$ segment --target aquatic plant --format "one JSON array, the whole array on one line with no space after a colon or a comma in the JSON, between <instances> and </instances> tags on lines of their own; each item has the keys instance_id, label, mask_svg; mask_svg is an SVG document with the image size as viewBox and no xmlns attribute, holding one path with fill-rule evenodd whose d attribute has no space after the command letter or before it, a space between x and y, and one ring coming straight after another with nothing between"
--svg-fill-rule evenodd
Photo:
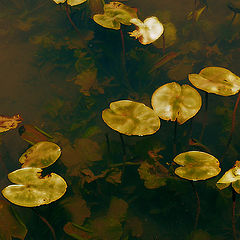
<instances>
[{"instance_id":1,"label":"aquatic plant","mask_svg":"<svg viewBox=\"0 0 240 240\"><path fill-rule=\"evenodd\" d=\"M218 159L211 155L207 153L198 151L190 151L179 154L173 159L173 161L182 166L175 169L175 174L182 178L186 179L191 181L191 184L197 200L197 208L194 228L196 229L198 224L198 221L200 213L200 199L198 193L194 184L193 181L205 180L216 176L220 173L221 170L219 166L219 162Z\"/></svg>"},{"instance_id":2,"label":"aquatic plant","mask_svg":"<svg viewBox=\"0 0 240 240\"><path fill-rule=\"evenodd\" d=\"M54 2L58 4L62 3L66 3L71 6L75 6L83 3L87 1L88 0L53 0Z\"/></svg>"},{"instance_id":3,"label":"aquatic plant","mask_svg":"<svg viewBox=\"0 0 240 240\"><path fill-rule=\"evenodd\" d=\"M229 170L220 178L216 184L217 187L221 190L227 188L231 183L232 187L232 224L233 234L234 240L237 240L236 223L235 215L237 214L235 213L236 207L236 193L240 194L240 161L236 161L234 167Z\"/></svg>"},{"instance_id":4,"label":"aquatic plant","mask_svg":"<svg viewBox=\"0 0 240 240\"><path fill-rule=\"evenodd\" d=\"M3 132L5 132L11 129L13 129L17 128L18 124L22 122L23 119L21 118L19 114L18 115L14 115L13 117L0 116L0 133Z\"/></svg>"},{"instance_id":5,"label":"aquatic plant","mask_svg":"<svg viewBox=\"0 0 240 240\"><path fill-rule=\"evenodd\" d=\"M193 88L186 84L181 86L175 82L171 82L173 83L168 83L158 88L152 95L151 102L153 109L161 119L166 120L176 121L180 124L182 124L197 114L201 107L202 103L201 97L199 93Z\"/></svg>"},{"instance_id":6,"label":"aquatic plant","mask_svg":"<svg viewBox=\"0 0 240 240\"><path fill-rule=\"evenodd\" d=\"M141 136L154 134L160 127L160 121L156 113L150 108L141 103L136 102L128 100L122 100L120 101L112 102L109 109L105 109L102 113L102 117L104 121L108 126L117 131L124 134L129 135L136 135Z\"/></svg>"},{"instance_id":7,"label":"aquatic plant","mask_svg":"<svg viewBox=\"0 0 240 240\"><path fill-rule=\"evenodd\" d=\"M121 28L121 24L127 25L131 25L131 21L130 20L134 18L137 18L137 14L136 9L129 7L122 3L118 2L111 2L108 4L104 4L104 14L96 14L93 16L93 20L98 24L106 28L108 28L118 30Z\"/></svg>"},{"instance_id":8,"label":"aquatic plant","mask_svg":"<svg viewBox=\"0 0 240 240\"><path fill-rule=\"evenodd\" d=\"M162 23L159 21L157 17L150 17L146 19L145 18L144 22L137 18L132 18L130 21L131 23L135 25L137 29L132 32L129 33L131 37L134 37L139 40L140 43L145 45L148 44L152 43L155 41L163 34L164 30Z\"/></svg>"}]
</instances>

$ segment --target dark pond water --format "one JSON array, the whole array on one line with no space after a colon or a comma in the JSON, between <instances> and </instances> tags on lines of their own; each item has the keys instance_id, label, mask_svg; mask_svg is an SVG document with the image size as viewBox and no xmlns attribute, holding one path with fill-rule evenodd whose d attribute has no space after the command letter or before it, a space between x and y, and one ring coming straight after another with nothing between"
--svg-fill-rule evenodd
<instances>
[{"instance_id":1,"label":"dark pond water","mask_svg":"<svg viewBox=\"0 0 240 240\"><path fill-rule=\"evenodd\" d=\"M232 187L220 190L216 187L216 183L225 171L229 170L239 158L240 141L239 132L240 126L238 109L236 113L236 125L230 147L226 153L226 147L231 128L234 105L237 99L237 95L226 97L208 94L208 106L206 115L206 94L199 90L203 100L203 105L195 117L182 125L177 126L174 145L174 123L161 120L161 128L155 134L143 137L120 135L105 124L101 116L102 111L113 101L127 99L144 103L151 108L151 97L155 89L167 83L173 82L192 85L188 79L188 73L198 73L202 69L209 66L223 67L240 76L240 16L234 17L225 0L215 0L196 1L195 21L191 16L194 10L194 0L147 0L129 0L122 3L137 9L138 17L143 20L150 16L157 16L164 25L169 27L170 36L165 36L165 51L162 47L162 36L157 42L144 46L128 34L135 27L123 25L121 29L124 39L125 55L123 51L120 31L104 28L94 22L92 17L101 1L92 0L69 9L70 17L79 30L74 29L67 16L65 6L60 6L49 0L0 0L0 71L1 75L0 100L0 115L9 116L20 114L24 120L22 124L33 124L54 137L51 139L61 147L62 154L58 161L47 169L47 173L54 172L62 176L68 184L68 190L62 198L48 205L32 208L12 206L28 229L26 240L58 239L127 240L141 239L146 240L230 240L234 239L232 223ZM177 177L173 171L177 166L170 163L177 154L191 150L208 152L219 159L222 172L217 176L204 181L191 182ZM21 167L17 159L31 146L19 136L18 129L1 134L0 156L1 160L0 175L1 190L8 185L7 174ZM240 236L239 199L237 194L235 214L236 238ZM143 163L149 163L150 169L145 169L149 182L140 174ZM7 231L4 221L0 217L0 239L5 239L2 232ZM204 9L195 22L198 9ZM192 137L198 144L188 144ZM156 168L156 162L160 163L162 168ZM200 215L196 227L196 214ZM196 190L200 200L200 206L196 196ZM123 161L129 162L124 168Z\"/></svg>"}]
</instances>

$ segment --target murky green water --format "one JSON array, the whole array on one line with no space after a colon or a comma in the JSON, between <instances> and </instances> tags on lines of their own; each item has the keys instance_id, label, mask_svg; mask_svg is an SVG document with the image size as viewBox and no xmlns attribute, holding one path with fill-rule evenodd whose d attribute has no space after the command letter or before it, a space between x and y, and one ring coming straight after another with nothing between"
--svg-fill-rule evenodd
<instances>
[{"instance_id":1,"label":"murky green water","mask_svg":"<svg viewBox=\"0 0 240 240\"><path fill-rule=\"evenodd\" d=\"M226 97L208 94L207 119L204 115L206 103L205 92L198 90L204 102L199 113L191 120L177 126L176 137L176 153L174 153L174 123L161 120L160 130L153 135L141 137L120 135L105 124L100 114L111 102L126 99L141 102L150 107L151 96L156 89L166 83L175 82L192 85L188 79L188 73L198 73L202 69L209 66L225 67L239 76L240 31L240 20L238 14L231 24L233 14L227 6L228 1L223 0L219 1L209 0L197 22L188 15L194 10L194 0L175 0L123 1L126 5L137 8L138 16L142 20L150 16L157 16L164 25L171 26L171 36L166 38L166 50L162 48L162 37L154 44L142 45L136 40L130 37L128 32L135 30L133 26L122 26L125 49L124 58L120 31L101 27L92 20L90 8L87 3L70 8L70 15L80 32L75 31L67 18L65 6L56 5L53 1L0 0L0 68L1 76L0 99L0 115L9 116L20 114L24 120L22 124L33 124L53 136L53 140L62 148L62 155L56 163L47 169L47 173L54 172L64 177L68 185L67 192L62 198L51 204L34 208L14 207L28 231L25 240L53 239L50 224L58 240L73 239L67 233L75 234L75 239L110 240L126 239L160 240L229 240L233 239L232 220L232 191L230 187L220 191L215 185L225 171L232 167L239 158L239 110L236 115L236 125L231 144L224 157L226 146L231 129L233 109L238 95ZM175 155L190 150L207 151L219 159L222 172L217 176L208 180L193 182L200 199L201 209L199 214L198 225L194 228L198 203L195 192L189 181L178 178L170 168L170 178L165 175ZM19 136L17 129L1 134L0 156L2 160L0 170L0 182L1 190L8 185L7 174L20 167L18 160L21 155L30 145ZM162 164L164 170L153 167L149 170L152 175L152 183L159 177L163 180L162 186L153 187L153 183L147 184L139 174L139 168L145 161L154 166L154 160ZM236 206L236 231L239 236L239 200L237 195ZM204 7L205 1L197 2L197 9ZM201 142L197 145L189 144L191 138ZM69 227L71 222L85 228ZM135 164L123 166L123 160ZM4 223L0 221L0 237L2 227ZM42 219L48 220L48 226ZM204 120L206 125L203 133ZM97 1L92 1L96 6Z\"/></svg>"}]
</instances>

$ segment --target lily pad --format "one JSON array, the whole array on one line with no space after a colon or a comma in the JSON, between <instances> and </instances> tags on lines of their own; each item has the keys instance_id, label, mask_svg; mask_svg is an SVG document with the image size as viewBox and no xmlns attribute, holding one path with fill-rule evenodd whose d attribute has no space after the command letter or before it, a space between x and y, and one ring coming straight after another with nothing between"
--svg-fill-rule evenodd
<instances>
[{"instance_id":1,"label":"lily pad","mask_svg":"<svg viewBox=\"0 0 240 240\"><path fill-rule=\"evenodd\" d=\"M110 2L109 4L105 4L104 7L104 14L97 14L93 16L93 20L98 24L106 28L115 29L115 30L119 30L121 26L121 24L127 25L131 25L130 20L133 18L137 18L137 14L136 9L127 6L122 3L118 2Z\"/></svg>"},{"instance_id":2,"label":"lily pad","mask_svg":"<svg viewBox=\"0 0 240 240\"><path fill-rule=\"evenodd\" d=\"M88 0L53 0L55 3L60 4L58 3L63 3L67 2L67 4L71 6L75 6L83 3L87 1Z\"/></svg>"},{"instance_id":3,"label":"lily pad","mask_svg":"<svg viewBox=\"0 0 240 240\"><path fill-rule=\"evenodd\" d=\"M31 147L20 157L19 162L24 165L22 165L23 169L25 167L32 167L45 168L51 165L59 158L61 154L61 150L59 146L55 143L46 141L42 141L37 143Z\"/></svg>"},{"instance_id":4,"label":"lily pad","mask_svg":"<svg viewBox=\"0 0 240 240\"><path fill-rule=\"evenodd\" d=\"M110 105L110 109L105 109L102 113L102 117L105 123L111 128L121 133L128 135L136 135L140 136L145 135L150 135L156 132L160 127L160 121L157 115L153 110L142 103L140 103L128 100L122 100L120 101L112 102Z\"/></svg>"},{"instance_id":5,"label":"lily pad","mask_svg":"<svg viewBox=\"0 0 240 240\"><path fill-rule=\"evenodd\" d=\"M27 229L25 225L22 222L17 214L14 210L10 203L6 202L8 201L0 200L0 239L7 240L9 239L10 240L13 238L12 237L24 240L27 233Z\"/></svg>"},{"instance_id":6,"label":"lily pad","mask_svg":"<svg viewBox=\"0 0 240 240\"><path fill-rule=\"evenodd\" d=\"M157 17L149 17L142 22L140 19L136 18L131 19L130 22L134 24L134 26L135 24L137 29L132 32L129 33L131 37L134 37L139 40L140 43L145 45L148 44L152 43L155 41L163 34L164 28L162 24L158 19Z\"/></svg>"},{"instance_id":7,"label":"lily pad","mask_svg":"<svg viewBox=\"0 0 240 240\"><path fill-rule=\"evenodd\" d=\"M240 161L236 161L234 167L227 171L217 183L216 186L221 190L227 187L232 183L232 186L236 192L240 194Z\"/></svg>"},{"instance_id":8,"label":"lily pad","mask_svg":"<svg viewBox=\"0 0 240 240\"><path fill-rule=\"evenodd\" d=\"M8 131L8 130L17 128L18 124L22 122L22 117L21 119L20 115L15 115L12 117L0 116L0 133L3 132Z\"/></svg>"},{"instance_id":9,"label":"lily pad","mask_svg":"<svg viewBox=\"0 0 240 240\"><path fill-rule=\"evenodd\" d=\"M233 95L239 92L240 88L240 78L236 75L227 69L220 67L207 67L203 69L202 69L199 74L189 74L189 79L192 84L196 87L209 93L212 93L223 96L228 96Z\"/></svg>"},{"instance_id":10,"label":"lily pad","mask_svg":"<svg viewBox=\"0 0 240 240\"><path fill-rule=\"evenodd\" d=\"M177 168L175 171L175 174L182 178L195 181L200 180L205 180L214 176L218 175L221 170L219 166L219 161L213 156L207 153L198 151L188 151L190 152L185 152L178 155L173 159L173 161L182 166Z\"/></svg>"},{"instance_id":11,"label":"lily pad","mask_svg":"<svg viewBox=\"0 0 240 240\"><path fill-rule=\"evenodd\" d=\"M10 185L3 189L2 192L3 196L13 203L20 206L29 207L34 207L50 203L57 200L63 196L66 191L67 185L63 178L56 174L52 173L44 177L41 176L42 169L29 167L25 168L19 169L9 174L8 175L9 180L18 185Z\"/></svg>"},{"instance_id":12,"label":"lily pad","mask_svg":"<svg viewBox=\"0 0 240 240\"><path fill-rule=\"evenodd\" d=\"M191 118L196 115L196 113L200 110L202 103L201 97L199 93L193 88L188 85L183 85L181 86L177 83L173 82L164 85L160 87L153 93L152 98L152 105L154 110L158 115L162 119L167 120L176 121L180 124L182 124Z\"/></svg>"}]
</instances>

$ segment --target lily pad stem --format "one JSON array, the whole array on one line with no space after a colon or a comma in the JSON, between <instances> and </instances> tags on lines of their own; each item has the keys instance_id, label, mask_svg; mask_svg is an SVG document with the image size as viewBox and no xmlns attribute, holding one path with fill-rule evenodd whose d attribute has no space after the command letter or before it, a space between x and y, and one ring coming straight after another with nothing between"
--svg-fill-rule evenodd
<instances>
[{"instance_id":1,"label":"lily pad stem","mask_svg":"<svg viewBox=\"0 0 240 240\"><path fill-rule=\"evenodd\" d=\"M207 122L207 117L208 103L208 94L209 93L205 92L205 110L204 115L202 128L201 133L199 139L200 143L201 142L204 135L205 130Z\"/></svg>"},{"instance_id":2,"label":"lily pad stem","mask_svg":"<svg viewBox=\"0 0 240 240\"><path fill-rule=\"evenodd\" d=\"M123 156L122 175L123 176L125 170L126 162L126 150L125 143L123 137L124 136L120 133L119 132L121 143Z\"/></svg>"},{"instance_id":3,"label":"lily pad stem","mask_svg":"<svg viewBox=\"0 0 240 240\"><path fill-rule=\"evenodd\" d=\"M165 36L164 31L162 35L163 43L163 55L165 55L165 51L166 45Z\"/></svg>"},{"instance_id":4,"label":"lily pad stem","mask_svg":"<svg viewBox=\"0 0 240 240\"><path fill-rule=\"evenodd\" d=\"M234 240L237 240L236 227L235 213L236 205L236 192L232 187L232 222L233 236Z\"/></svg>"},{"instance_id":5,"label":"lily pad stem","mask_svg":"<svg viewBox=\"0 0 240 240\"><path fill-rule=\"evenodd\" d=\"M73 21L69 13L69 10L67 2L66 2L65 6L66 14L71 24L75 30L78 34L81 34L79 30Z\"/></svg>"},{"instance_id":6,"label":"lily pad stem","mask_svg":"<svg viewBox=\"0 0 240 240\"><path fill-rule=\"evenodd\" d=\"M177 153L176 147L177 143L176 145L177 137L177 118L174 123L174 129L173 144L173 151L175 157Z\"/></svg>"},{"instance_id":7,"label":"lily pad stem","mask_svg":"<svg viewBox=\"0 0 240 240\"><path fill-rule=\"evenodd\" d=\"M56 236L55 231L54 229L51 225L47 220L47 219L40 215L36 210L37 209L32 208L33 212L47 225L52 234L53 240L56 240Z\"/></svg>"},{"instance_id":8,"label":"lily pad stem","mask_svg":"<svg viewBox=\"0 0 240 240\"><path fill-rule=\"evenodd\" d=\"M236 117L236 112L239 104L240 98L240 91L238 94L238 97L235 104L233 113L232 118L232 125L230 134L226 147L225 153L226 153L230 145L232 139L233 133L235 129Z\"/></svg>"},{"instance_id":9,"label":"lily pad stem","mask_svg":"<svg viewBox=\"0 0 240 240\"><path fill-rule=\"evenodd\" d=\"M200 213L200 199L194 183L193 181L190 181L192 186L193 191L195 194L197 202L196 216L195 219L194 229L198 228L197 227Z\"/></svg>"}]
</instances>

